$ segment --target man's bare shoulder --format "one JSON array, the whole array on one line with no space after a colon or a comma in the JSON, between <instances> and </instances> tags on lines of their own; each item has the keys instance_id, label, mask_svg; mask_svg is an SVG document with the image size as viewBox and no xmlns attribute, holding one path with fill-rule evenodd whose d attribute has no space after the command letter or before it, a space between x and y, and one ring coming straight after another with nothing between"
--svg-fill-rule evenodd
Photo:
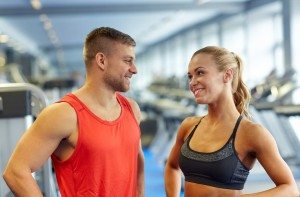
<instances>
[{"instance_id":1,"label":"man's bare shoulder","mask_svg":"<svg viewBox=\"0 0 300 197\"><path fill-rule=\"evenodd\" d=\"M64 102L59 102L61 103L55 103L50 105L43 110L38 116L33 126L37 128L46 132L56 133L56 131L59 135L68 136L77 128L77 116L75 110L68 103Z\"/></svg>"},{"instance_id":2,"label":"man's bare shoulder","mask_svg":"<svg viewBox=\"0 0 300 197\"><path fill-rule=\"evenodd\" d=\"M40 115L54 115L58 113L63 117L68 117L74 115L76 115L76 113L74 109L71 105L66 102L57 102L59 103L54 103L48 106L44 109Z\"/></svg>"},{"instance_id":3,"label":"man's bare shoulder","mask_svg":"<svg viewBox=\"0 0 300 197\"><path fill-rule=\"evenodd\" d=\"M135 100L131 98L127 97L125 97L128 101L131 107L136 119L139 124L141 120L141 112L139 106Z\"/></svg>"},{"instance_id":4,"label":"man's bare shoulder","mask_svg":"<svg viewBox=\"0 0 300 197\"><path fill-rule=\"evenodd\" d=\"M129 102L133 110L140 110L140 109L137 103L134 99L127 97L125 97Z\"/></svg>"}]
</instances>

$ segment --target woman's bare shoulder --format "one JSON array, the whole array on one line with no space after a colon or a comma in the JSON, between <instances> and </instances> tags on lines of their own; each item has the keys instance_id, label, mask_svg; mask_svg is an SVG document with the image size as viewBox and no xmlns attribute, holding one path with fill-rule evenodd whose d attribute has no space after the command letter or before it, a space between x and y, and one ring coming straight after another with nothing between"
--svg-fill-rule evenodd
<instances>
[{"instance_id":1,"label":"woman's bare shoulder","mask_svg":"<svg viewBox=\"0 0 300 197\"><path fill-rule=\"evenodd\" d=\"M186 128L190 128L190 127L195 125L200 121L202 117L196 116L192 116L185 118L182 122L181 127Z\"/></svg>"},{"instance_id":2,"label":"woman's bare shoulder","mask_svg":"<svg viewBox=\"0 0 300 197\"><path fill-rule=\"evenodd\" d=\"M262 146L267 141L265 140L270 140L270 138L273 138L270 132L262 125L252 121L248 119L246 119L242 122L242 126L241 128L242 132L240 132L240 134L244 140L248 144L253 147Z\"/></svg>"},{"instance_id":3,"label":"woman's bare shoulder","mask_svg":"<svg viewBox=\"0 0 300 197\"><path fill-rule=\"evenodd\" d=\"M192 116L185 118L182 122L179 128L179 130L178 134L180 138L185 139L187 135L191 132L192 128L194 128L195 125L198 124L202 117L196 116Z\"/></svg>"},{"instance_id":4,"label":"woman's bare shoulder","mask_svg":"<svg viewBox=\"0 0 300 197\"><path fill-rule=\"evenodd\" d=\"M245 118L242 124L243 132L244 134L249 135L256 135L256 136L261 134L265 132L268 132L265 127L262 126L262 125L255 122L251 120Z\"/></svg>"}]
</instances>

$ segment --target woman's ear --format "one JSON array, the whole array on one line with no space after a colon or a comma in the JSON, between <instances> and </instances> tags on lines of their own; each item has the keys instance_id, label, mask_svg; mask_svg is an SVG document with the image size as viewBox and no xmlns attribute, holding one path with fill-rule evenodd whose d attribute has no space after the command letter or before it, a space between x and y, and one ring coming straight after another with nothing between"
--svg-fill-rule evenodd
<instances>
[{"instance_id":1,"label":"woman's ear","mask_svg":"<svg viewBox=\"0 0 300 197\"><path fill-rule=\"evenodd\" d=\"M230 68L226 70L224 74L224 79L223 79L225 83L231 82L233 78L234 74L234 72L232 68Z\"/></svg>"},{"instance_id":2,"label":"woman's ear","mask_svg":"<svg viewBox=\"0 0 300 197\"><path fill-rule=\"evenodd\" d=\"M98 67L103 70L105 69L105 65L106 57L103 53L99 52L95 55L95 60Z\"/></svg>"}]
</instances>

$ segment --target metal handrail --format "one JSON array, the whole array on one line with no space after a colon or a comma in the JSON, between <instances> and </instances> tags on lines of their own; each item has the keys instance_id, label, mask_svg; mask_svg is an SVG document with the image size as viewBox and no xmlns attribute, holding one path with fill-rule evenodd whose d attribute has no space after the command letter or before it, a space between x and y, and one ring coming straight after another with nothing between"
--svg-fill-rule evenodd
<instances>
[{"instance_id":1,"label":"metal handrail","mask_svg":"<svg viewBox=\"0 0 300 197\"><path fill-rule=\"evenodd\" d=\"M45 93L38 87L32 84L28 83L3 83L5 84L0 84L0 92L7 92L20 91L24 90L25 91L29 91L33 93L38 99L39 97L42 105L41 107L46 107L48 104L48 99Z\"/></svg>"}]
</instances>

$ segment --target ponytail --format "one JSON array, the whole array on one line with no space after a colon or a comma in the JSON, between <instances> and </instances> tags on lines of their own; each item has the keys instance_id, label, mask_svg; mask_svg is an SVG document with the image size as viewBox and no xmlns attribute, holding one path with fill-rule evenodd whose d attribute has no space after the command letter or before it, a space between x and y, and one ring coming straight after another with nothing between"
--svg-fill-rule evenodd
<instances>
[{"instance_id":1,"label":"ponytail","mask_svg":"<svg viewBox=\"0 0 300 197\"><path fill-rule=\"evenodd\" d=\"M235 87L234 90L233 97L235 105L240 114L242 114L246 116L247 118L251 118L250 114L248 110L250 99L251 97L248 89L244 82L243 83L242 77L243 67L243 63L240 57L237 55L231 52L233 55L236 61L237 65L237 70L235 78L233 81L233 87Z\"/></svg>"}]
</instances>

